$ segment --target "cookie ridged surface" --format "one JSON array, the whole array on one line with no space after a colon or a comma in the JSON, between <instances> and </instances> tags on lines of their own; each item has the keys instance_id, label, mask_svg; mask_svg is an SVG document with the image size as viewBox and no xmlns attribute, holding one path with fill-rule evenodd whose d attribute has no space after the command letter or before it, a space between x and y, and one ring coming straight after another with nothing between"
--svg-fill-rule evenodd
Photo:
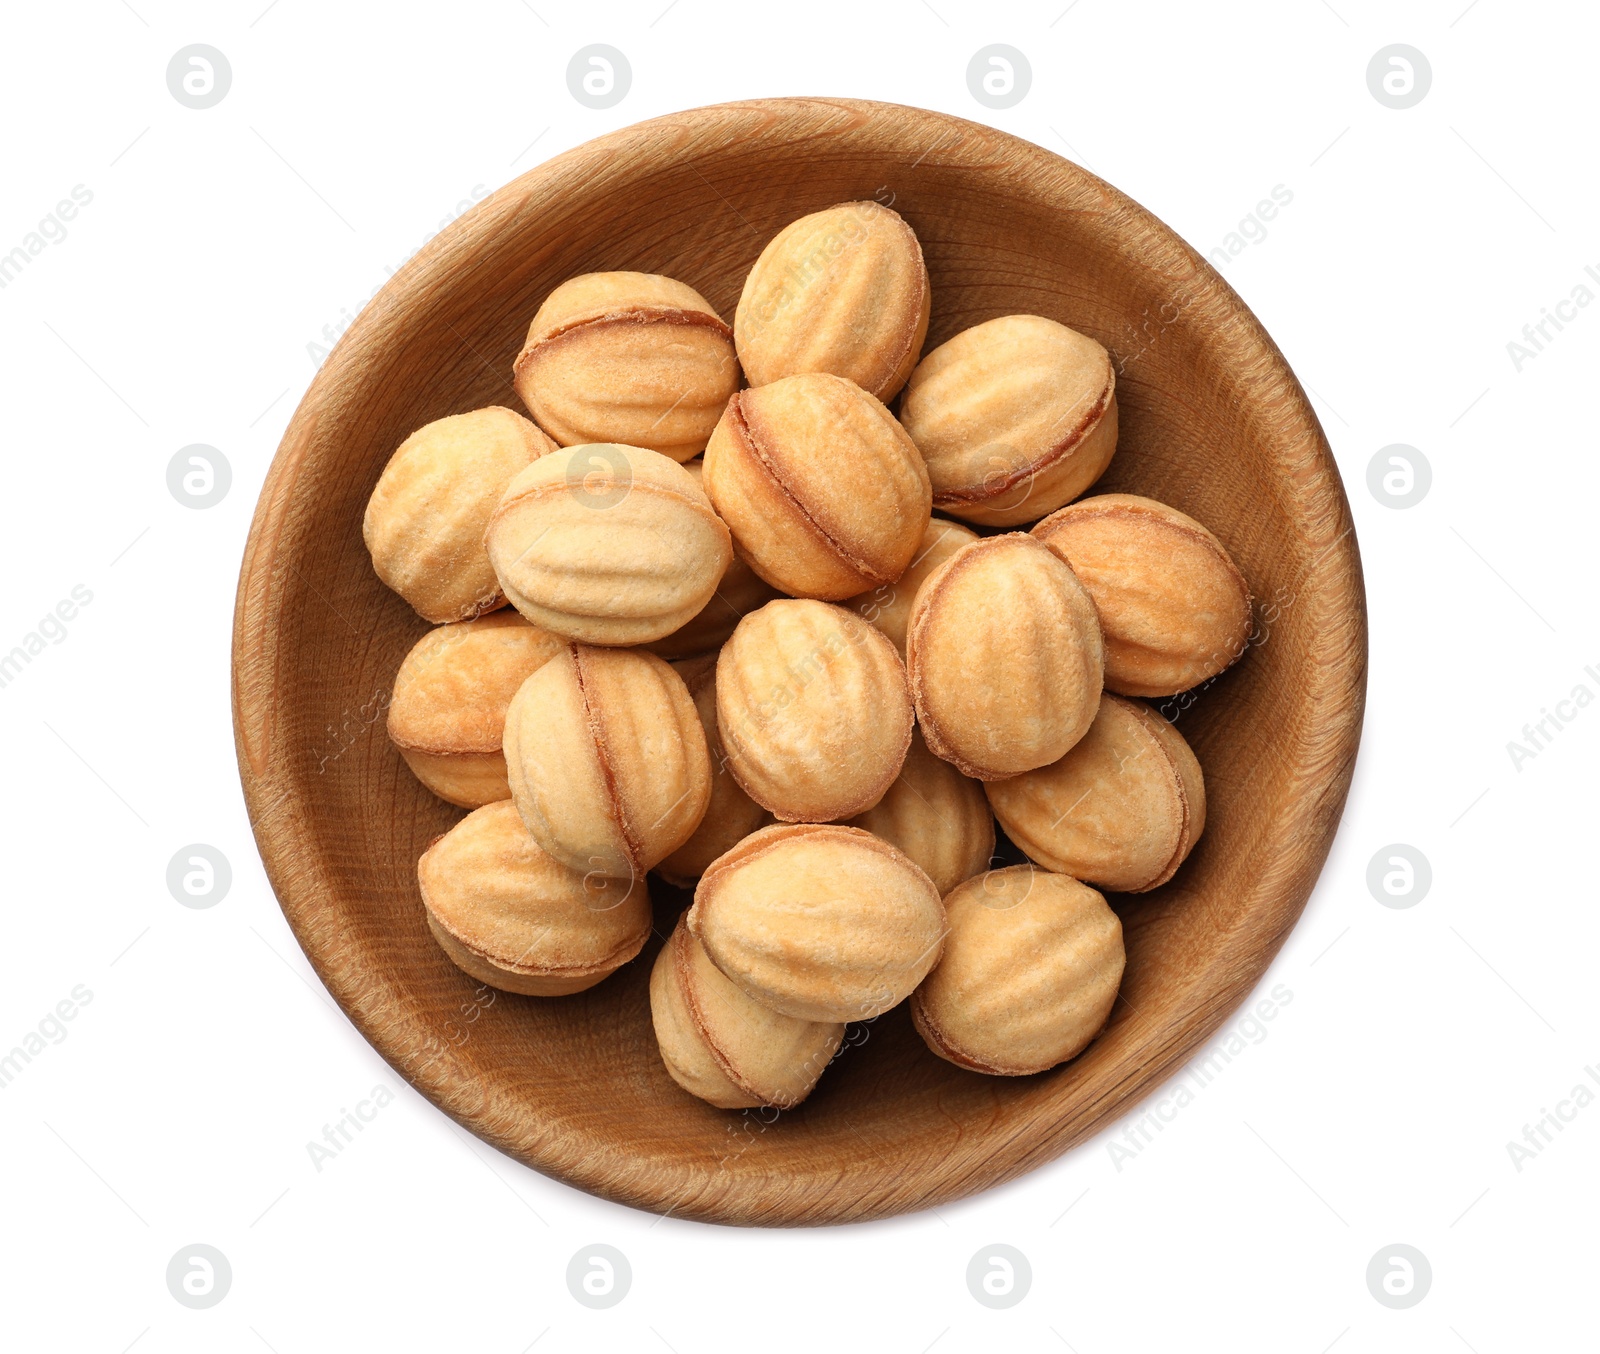
<instances>
[{"instance_id":1,"label":"cookie ridged surface","mask_svg":"<svg viewBox=\"0 0 1600 1354\"><path fill-rule=\"evenodd\" d=\"M510 482L490 521L484 542L505 596L532 624L589 644L633 645L663 638L693 619L711 599L732 558L730 536L693 474L657 452L623 445L588 445L559 450L527 467Z\"/></svg>"},{"instance_id":2,"label":"cookie ridged surface","mask_svg":"<svg viewBox=\"0 0 1600 1354\"><path fill-rule=\"evenodd\" d=\"M1179 730L1144 704L1105 693L1090 731L1062 758L1052 765L985 786L992 808L1008 835L1031 859L1049 868L1118 892L1144 892L1169 880L1203 833L1207 809L1200 765Z\"/></svg>"},{"instance_id":3,"label":"cookie ridged surface","mask_svg":"<svg viewBox=\"0 0 1600 1354\"><path fill-rule=\"evenodd\" d=\"M907 665L919 724L931 750L967 775L983 780L1001 779L1057 761L1083 736L1095 716L1103 680L1103 645L1092 602L1072 571L1044 546L1026 534L1008 533L967 544L935 571L918 592L908 632Z\"/></svg>"},{"instance_id":4,"label":"cookie ridged surface","mask_svg":"<svg viewBox=\"0 0 1600 1354\"><path fill-rule=\"evenodd\" d=\"M1253 630L1252 600L1249 585L1220 540L1197 520L1156 500L1128 494L1105 494L1082 500L1049 515L1031 532L1068 563L1093 598L1106 642L1106 687L1126 696L1163 697L1186 691L1226 669L1244 653Z\"/></svg>"},{"instance_id":5,"label":"cookie ridged surface","mask_svg":"<svg viewBox=\"0 0 1600 1354\"><path fill-rule=\"evenodd\" d=\"M493 406L437 420L410 434L389 459L365 508L362 530L377 575L427 620L438 623L469 619L503 606L506 600L484 547L484 532L506 486L527 464L555 450L555 444L530 421L509 409Z\"/></svg>"},{"instance_id":6,"label":"cookie ridged surface","mask_svg":"<svg viewBox=\"0 0 1600 1354\"><path fill-rule=\"evenodd\" d=\"M649 448L681 463L700 452L740 379L730 328L696 290L669 277L633 272L583 274L554 289L537 313L513 369L516 389L541 428L561 446L613 442Z\"/></svg>"},{"instance_id":7,"label":"cookie ridged surface","mask_svg":"<svg viewBox=\"0 0 1600 1354\"><path fill-rule=\"evenodd\" d=\"M514 611L502 610L468 621L447 624L425 634L407 655L396 675L387 715L387 732L411 769L430 790L450 802L470 809L510 797L502 745L506 711L521 682L563 647L563 640L529 624Z\"/></svg>"},{"instance_id":8,"label":"cookie ridged surface","mask_svg":"<svg viewBox=\"0 0 1600 1354\"><path fill-rule=\"evenodd\" d=\"M891 400L910 376L927 333L932 291L916 234L898 213L873 201L856 201L810 214L789 224L767 244L746 279L733 325L739 359L752 386L763 385L794 374L820 372L847 378L881 400Z\"/></svg>"},{"instance_id":9,"label":"cookie ridged surface","mask_svg":"<svg viewBox=\"0 0 1600 1354\"><path fill-rule=\"evenodd\" d=\"M716 719L716 655L709 655L673 665L686 684L702 723L710 759L711 789L706 811L692 836L656 866L659 874L669 882L682 887L691 886L712 862L751 833L771 822L771 815L749 797L730 771Z\"/></svg>"},{"instance_id":10,"label":"cookie ridged surface","mask_svg":"<svg viewBox=\"0 0 1600 1354\"><path fill-rule=\"evenodd\" d=\"M901 405L901 421L925 457L933 484L936 508L985 525L1009 526L1037 520L1087 490L1106 470L1116 448L1118 426L1114 371L1108 351L1095 340L1045 317L1013 314L966 329L927 355L914 370Z\"/></svg>"},{"instance_id":11,"label":"cookie ridged surface","mask_svg":"<svg viewBox=\"0 0 1600 1354\"><path fill-rule=\"evenodd\" d=\"M714 653L730 636L741 619L780 594L755 572L746 560L735 550L712 597L694 617L670 634L643 646L671 662ZM703 459L697 458L683 465L703 487Z\"/></svg>"},{"instance_id":12,"label":"cookie ridged surface","mask_svg":"<svg viewBox=\"0 0 1600 1354\"><path fill-rule=\"evenodd\" d=\"M915 732L901 773L875 806L850 820L850 825L866 830L901 849L930 876L942 898L960 883L989 867L996 843L994 820L982 784L961 774L951 764L931 754L919 732Z\"/></svg>"},{"instance_id":13,"label":"cookie ridged surface","mask_svg":"<svg viewBox=\"0 0 1600 1354\"><path fill-rule=\"evenodd\" d=\"M844 608L812 600L778 599L743 620L718 656L716 684L717 722L732 774L753 800L784 821L826 822L860 813L877 802L899 773L912 737L913 715L904 666L888 640L860 617Z\"/></svg>"},{"instance_id":14,"label":"cookie ridged surface","mask_svg":"<svg viewBox=\"0 0 1600 1354\"><path fill-rule=\"evenodd\" d=\"M453 962L471 975L498 988L530 995L561 996L593 986L639 952L649 933L651 913L645 881L601 878L571 869L544 852L528 832L509 799L477 809L429 847L418 862L418 879L431 930Z\"/></svg>"},{"instance_id":15,"label":"cookie ridged surface","mask_svg":"<svg viewBox=\"0 0 1600 1354\"><path fill-rule=\"evenodd\" d=\"M783 1015L753 1000L714 965L681 918L651 971L650 993L653 1024L664 1063L675 1081L692 1094L724 1109L762 1105L790 1109L806 1098L839 1047L846 1026L839 1022L814 1022Z\"/></svg>"},{"instance_id":16,"label":"cookie ridged surface","mask_svg":"<svg viewBox=\"0 0 1600 1354\"><path fill-rule=\"evenodd\" d=\"M799 824L771 826L751 836L712 865L701 879L686 923L719 970L761 1005L800 1019L825 1022L867 1019L893 1007L910 994L939 958L945 927L943 906L931 879L901 851L866 832L840 825Z\"/></svg>"},{"instance_id":17,"label":"cookie ridged surface","mask_svg":"<svg viewBox=\"0 0 1600 1354\"><path fill-rule=\"evenodd\" d=\"M570 644L525 681L513 699L506 720L504 747L513 799L528 828L544 849L571 868L622 878L638 877L687 841L702 820L711 794L711 767L701 720L681 677L665 661L647 653Z\"/></svg>"},{"instance_id":18,"label":"cookie ridged surface","mask_svg":"<svg viewBox=\"0 0 1600 1354\"><path fill-rule=\"evenodd\" d=\"M915 556L930 517L931 487L920 452L888 410L875 398L848 381L828 374L794 376L737 394L730 402L708 445L704 463L704 488L754 571L779 591L796 596L838 601L900 577Z\"/></svg>"},{"instance_id":19,"label":"cookie ridged surface","mask_svg":"<svg viewBox=\"0 0 1600 1354\"><path fill-rule=\"evenodd\" d=\"M995 1075L1027 1075L1045 1070L1078 1055L1104 1026L1114 1004L1126 961L1120 920L1097 891L1069 877L1023 866L987 873L966 882L946 899L949 927L943 958L910 1001L914 1023L931 1050L958 1066Z\"/></svg>"}]
</instances>

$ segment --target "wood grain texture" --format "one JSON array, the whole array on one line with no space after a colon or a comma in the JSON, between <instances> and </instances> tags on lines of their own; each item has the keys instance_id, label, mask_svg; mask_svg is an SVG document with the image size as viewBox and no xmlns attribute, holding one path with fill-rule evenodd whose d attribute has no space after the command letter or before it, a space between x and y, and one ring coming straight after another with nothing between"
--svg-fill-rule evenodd
<instances>
[{"instance_id":1,"label":"wood grain texture","mask_svg":"<svg viewBox=\"0 0 1600 1354\"><path fill-rule=\"evenodd\" d=\"M1014 1177L1058 1155L1130 1109L1187 1059L1251 990L1304 906L1340 817L1358 742L1365 689L1366 623L1359 560L1344 492L1316 418L1277 348L1242 302L1193 250L1130 199L1064 159L992 129L917 109L845 100L780 99L704 108L639 124L568 152L509 184L434 239L367 307L324 365L291 422L264 487L242 563L234 630L233 711L242 781L261 852L286 915L316 971L354 1023L400 1074L471 1131L534 1168L607 1198L683 1217L762 1226L856 1221L937 1205ZM586 270L633 269L680 278L731 318L745 274L768 239L796 216L845 200L889 196L922 241L934 293L929 349L969 325L1012 312L1040 313L1095 336L1115 355L1121 448L1098 489L1150 495L1200 519L1228 545L1257 597L1258 643L1178 716L1207 773L1210 810L1206 836L1172 883L1139 898L1114 898L1128 937L1127 978L1108 1027L1076 1062L1033 1078L992 1078L959 1070L926 1051L902 1006L870 1025L866 1042L845 1050L804 1106L778 1116L713 1110L675 1087L655 1051L646 986L659 941L594 990L551 1001L502 994L473 1017L475 983L448 961L428 933L414 875L418 854L461 815L422 789L384 737L382 715L398 663L426 626L375 577L361 538L362 508L389 454L421 423L494 402L518 408L510 377L529 320L554 285ZM652 883L662 936L688 897Z\"/></svg>"}]
</instances>

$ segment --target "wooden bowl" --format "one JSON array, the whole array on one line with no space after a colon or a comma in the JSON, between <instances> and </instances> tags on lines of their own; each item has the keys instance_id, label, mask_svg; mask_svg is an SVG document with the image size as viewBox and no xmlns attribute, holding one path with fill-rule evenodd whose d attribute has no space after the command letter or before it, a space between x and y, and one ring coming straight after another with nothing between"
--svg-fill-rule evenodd
<instances>
[{"instance_id":1,"label":"wooden bowl","mask_svg":"<svg viewBox=\"0 0 1600 1354\"><path fill-rule=\"evenodd\" d=\"M1110 1124L1179 1067L1250 992L1304 906L1340 817L1360 733L1367 634L1358 554L1341 482L1316 418L1284 359L1247 307L1190 247L1126 196L1055 154L983 126L914 108L845 100L777 99L698 109L633 126L568 152L507 185L432 241L366 308L319 373L291 422L264 486L243 560L235 620L233 685L236 741L245 794L265 865L289 922L322 980L368 1041L423 1093L474 1133L534 1168L607 1198L681 1217L745 1224L814 1224L868 1219L936 1205L1019 1175ZM653 1041L646 982L659 939L621 972L584 994L546 1001L485 990L447 961L426 927L414 870L420 851L461 816L415 781L384 735L383 717L397 664L426 625L376 579L360 533L364 504L391 451L421 423L491 403L519 408L510 373L529 321L546 293L571 275L614 268L664 273L693 285L730 319L748 269L768 239L795 217L841 201L874 197L893 204L920 235L934 290L928 346L1003 313L1038 312L1095 336L1117 358L1121 448L1097 491L1136 491L1175 505L1210 526L1231 549L1255 593L1260 624L1252 651L1178 715L1208 777L1209 819L1203 842L1169 886L1120 900L1129 956L1122 996L1106 1029L1078 1060L1048 1073L1011 1080L963 1072L926 1051L902 1007L861 1028L807 1103L791 1113L718 1111L690 1098L668 1078ZM686 895L658 889L658 930L664 935Z\"/></svg>"}]
</instances>

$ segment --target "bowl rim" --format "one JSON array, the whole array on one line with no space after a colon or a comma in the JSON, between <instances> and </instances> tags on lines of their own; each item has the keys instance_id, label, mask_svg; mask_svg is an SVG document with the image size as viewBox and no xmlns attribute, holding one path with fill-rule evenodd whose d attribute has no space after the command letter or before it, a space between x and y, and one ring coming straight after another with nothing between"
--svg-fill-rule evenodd
<instances>
[{"instance_id":1,"label":"bowl rim","mask_svg":"<svg viewBox=\"0 0 1600 1354\"><path fill-rule=\"evenodd\" d=\"M786 97L748 100L685 110L634 123L566 151L512 179L434 237L369 301L319 369L290 421L263 484L243 554L235 606L231 680L234 735L245 802L268 878L289 924L317 976L366 1040L424 1096L474 1134L539 1172L618 1203L709 1222L786 1226L862 1221L935 1206L1012 1179L1066 1152L1152 1096L1220 1027L1261 979L1306 904L1340 823L1360 740L1367 669L1366 609L1359 554L1343 485L1320 422L1279 349L1242 300L1200 254L1134 200L1071 161L1019 137L953 115L897 104L845 98ZM874 121L916 131L932 146L954 135L960 148L1010 160L1010 172L1043 174L1117 221L1146 262L1230 322L1228 341L1252 354L1256 398L1276 403L1286 451L1278 456L1279 491L1295 500L1295 518L1315 524L1307 545L1317 550L1313 607L1335 633L1307 674L1316 723L1305 736L1317 749L1290 819L1274 823L1274 878L1259 885L1249 927L1232 928L1209 965L1194 970L1155 1056L1125 1073L1093 1103L1034 1117L1029 1129L996 1142L983 1133L966 1134L914 1190L902 1176L869 1191L843 1172L790 1188L764 1183L768 1198L745 1197L731 1184L712 1190L687 1164L677 1173L630 1163L615 1143L558 1128L519 1132L460 1064L426 1049L427 1030L381 980L362 970L358 955L319 908L337 885L324 862L305 846L304 808L294 798L294 751L272 735L284 706L273 678L282 644L279 622L286 592L274 549L294 504L296 481L323 411L357 378L365 345L381 340L385 311L419 303L453 248L489 218L551 185L583 178L620 155L643 153L686 159L779 127L789 140L860 130Z\"/></svg>"}]
</instances>

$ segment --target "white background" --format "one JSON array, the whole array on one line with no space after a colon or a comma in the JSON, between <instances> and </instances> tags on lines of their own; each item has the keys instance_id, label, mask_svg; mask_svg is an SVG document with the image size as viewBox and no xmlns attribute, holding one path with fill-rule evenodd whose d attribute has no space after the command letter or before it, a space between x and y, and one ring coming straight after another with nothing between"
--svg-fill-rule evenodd
<instances>
[{"instance_id":1,"label":"white background","mask_svg":"<svg viewBox=\"0 0 1600 1354\"><path fill-rule=\"evenodd\" d=\"M0 73L6 147L0 252L19 244L79 183L94 199L0 294L6 435L0 653L81 584L94 599L0 694L8 881L0 968L0 1051L20 1041L81 983L93 998L1 1092L0 1344L15 1350L715 1350L1023 1350L1518 1351L1592 1347L1600 1105L1583 1111L1519 1170L1506 1146L1600 1065L1593 858L1600 709L1589 707L1519 770L1506 745L1596 668L1593 384L1600 308L1584 311L1519 372L1506 345L1600 266L1593 132L1600 27L1587 7L1495 1L1265 0L1249 4L749 3L460 0L447 6L95 0L7 7ZM1209 252L1280 183L1294 199L1223 272L1261 317L1314 397L1350 492L1370 593L1372 666L1366 729L1350 803L1321 884L1263 985L1293 994L1276 1019L1132 1160L1112 1160L1122 1125L1020 1181L958 1204L876 1225L770 1234L658 1220L552 1183L468 1137L411 1091L354 1032L314 981L265 884L238 789L228 712L229 625L237 568L257 490L325 337L462 204L560 150L643 117L725 99L791 93L854 95L921 105L987 121L1087 164ZM1032 1292L1006 1312L978 1305L963 1277L975 1250L1002 1241L1030 1258ZM595 1241L627 1254L633 1289L607 1312L580 1307L565 1287L568 1258ZM179 907L164 880L175 851L209 842L233 864L232 892L210 911ZM1389 1310L1367 1291L1368 1259L1394 1242L1417 1246L1432 1264L1432 1291L1411 1310ZM229 1257L232 1290L210 1311L179 1306L163 1277L174 1251L202 1241ZM1368 460L1395 442L1419 447L1434 469L1431 493L1407 511L1383 507L1366 488ZM1367 862L1390 842L1413 845L1432 863L1432 891L1410 909L1380 907L1366 886ZM593 41L627 54L633 87L614 109L586 109L567 92L567 60ZM1034 84L1014 109L990 111L968 93L967 61L995 41L1026 53ZM164 478L175 450L199 441L224 451L234 484L216 508L180 507ZM1420 105L1396 112L1368 93L1368 58L1395 41L1425 52L1434 82ZM224 51L234 78L222 103L193 111L167 92L168 58L196 41ZM306 1143L380 1085L396 1098L320 1172Z\"/></svg>"}]
</instances>

